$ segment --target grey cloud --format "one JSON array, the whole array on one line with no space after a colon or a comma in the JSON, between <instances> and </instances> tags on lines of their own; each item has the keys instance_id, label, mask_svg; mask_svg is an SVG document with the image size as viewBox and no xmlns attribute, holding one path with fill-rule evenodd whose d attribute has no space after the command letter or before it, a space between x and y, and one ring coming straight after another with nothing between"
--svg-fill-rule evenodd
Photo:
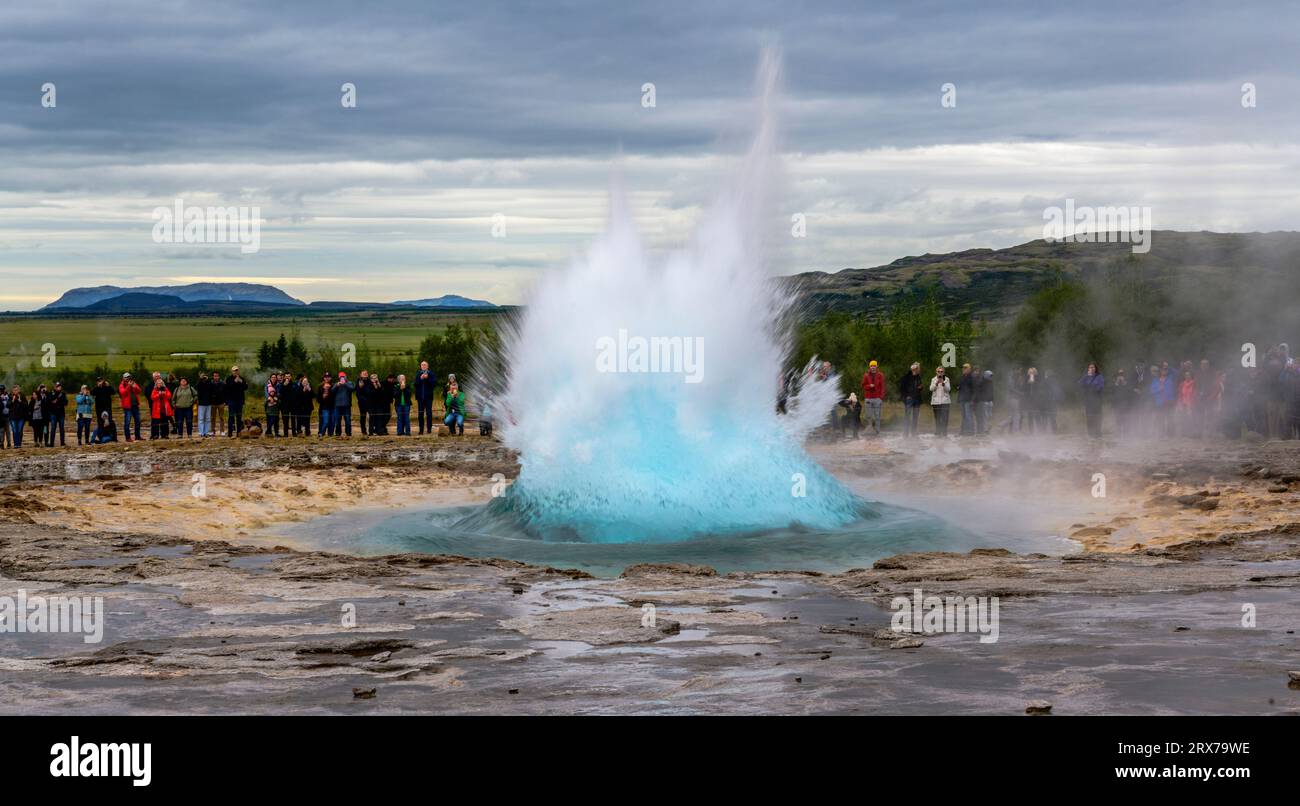
<instances>
[{"instance_id":1,"label":"grey cloud","mask_svg":"<svg viewBox=\"0 0 1300 806\"><path fill-rule=\"evenodd\" d=\"M76 153L135 161L284 154L332 159L411 159L573 154L696 152L713 148L718 134L743 108L761 44L776 41L785 52L789 96L803 103L789 122L789 140L803 150L1027 139L1265 137L1294 139L1298 112L1282 99L1294 96L1292 20L1269 6L1266 26L1242 4L1187 15L1180 4L1100 2L1055 9L1039 3L895 4L751 2L561 3L391 3L378 8L333 2L125 5L111 15L78 3L0 12L0 115L14 126L0 135L4 153ZM1240 132L1239 85L1245 80L1260 84L1262 100L1250 132ZM59 109L40 109L38 88L47 79L59 87ZM339 84L357 83L361 108L344 111L339 104ZM958 86L958 109L939 108L939 85L950 80ZM660 105L650 113L639 106L640 85L655 81Z\"/></svg>"}]
</instances>

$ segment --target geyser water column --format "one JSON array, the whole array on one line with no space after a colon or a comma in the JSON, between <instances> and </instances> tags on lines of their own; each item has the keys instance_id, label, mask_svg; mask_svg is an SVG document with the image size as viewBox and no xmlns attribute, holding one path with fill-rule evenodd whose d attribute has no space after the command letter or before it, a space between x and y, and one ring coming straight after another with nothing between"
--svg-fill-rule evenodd
<instances>
[{"instance_id":1,"label":"geyser water column","mask_svg":"<svg viewBox=\"0 0 1300 806\"><path fill-rule=\"evenodd\" d=\"M803 437L824 421L838 397L837 378L806 377L781 416L774 410L779 381L788 351L787 312L791 303L771 280L762 245L784 227L768 208L777 164L773 111L779 63L768 55L759 70L758 122L753 144L730 185L704 217L689 245L661 260L648 255L619 187L612 189L607 231L593 243L586 255L540 281L519 320L501 338L501 353L489 364L506 368L494 391L491 378L475 392L492 407L501 438L520 455L521 471L509 491L467 522L465 528L487 529L505 519L535 538L599 542L666 540L803 525L813 528L837 528L863 515L860 502L803 452Z\"/></svg>"}]
</instances>

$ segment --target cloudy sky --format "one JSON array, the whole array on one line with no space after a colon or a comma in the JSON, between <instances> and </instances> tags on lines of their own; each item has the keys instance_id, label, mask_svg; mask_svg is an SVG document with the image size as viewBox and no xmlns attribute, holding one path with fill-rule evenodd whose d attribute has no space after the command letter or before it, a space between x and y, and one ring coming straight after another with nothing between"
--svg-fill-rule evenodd
<instances>
[{"instance_id":1,"label":"cloudy sky","mask_svg":"<svg viewBox=\"0 0 1300 806\"><path fill-rule=\"evenodd\" d=\"M0 310L38 308L71 287L232 280L273 283L303 300L392 300L457 293L504 303L525 302L531 281L565 263L602 229L611 166L618 161L645 237L663 250L683 241L734 161L749 125L754 72L764 46L778 46L784 61L782 215L805 214L808 237L792 240L773 262L778 273L877 265L910 254L1010 245L1042 236L1044 206L1064 204L1149 206L1157 229L1248 231L1295 229L1300 207L1300 11L1285 4L1087 3L1056 11L1045 3L787 2L736 0L629 2L337 2L267 3L115 2L112 12L92 3L45 0L0 9ZM179 199L190 205L257 205L263 219L260 251L154 243L154 210ZM356 85L356 108L341 104L343 83ZM942 85L955 84L956 106L943 106ZM654 83L655 106L642 105L644 84ZM1242 105L1246 83L1254 85L1255 106Z\"/></svg>"}]
</instances>

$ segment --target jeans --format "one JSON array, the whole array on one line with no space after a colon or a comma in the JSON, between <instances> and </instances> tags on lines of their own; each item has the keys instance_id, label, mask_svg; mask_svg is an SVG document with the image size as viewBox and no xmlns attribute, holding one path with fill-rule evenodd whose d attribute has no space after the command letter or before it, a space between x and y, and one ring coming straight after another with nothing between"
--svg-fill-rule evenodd
<instances>
[{"instance_id":1,"label":"jeans","mask_svg":"<svg viewBox=\"0 0 1300 806\"><path fill-rule=\"evenodd\" d=\"M321 407L318 414L318 435L322 437L333 434L333 410Z\"/></svg>"},{"instance_id":2,"label":"jeans","mask_svg":"<svg viewBox=\"0 0 1300 806\"><path fill-rule=\"evenodd\" d=\"M904 436L918 436L918 425L920 406L919 400L911 399L906 399L904 402L905 409L904 414Z\"/></svg>"},{"instance_id":3,"label":"jeans","mask_svg":"<svg viewBox=\"0 0 1300 806\"><path fill-rule=\"evenodd\" d=\"M193 437L193 407L175 408L175 421L176 433L178 437L185 436Z\"/></svg>"},{"instance_id":4,"label":"jeans","mask_svg":"<svg viewBox=\"0 0 1300 806\"><path fill-rule=\"evenodd\" d=\"M864 402L865 423L873 428L875 433L879 434L880 431L883 400L878 398L866 398Z\"/></svg>"},{"instance_id":5,"label":"jeans","mask_svg":"<svg viewBox=\"0 0 1300 806\"><path fill-rule=\"evenodd\" d=\"M948 433L949 409L949 404L938 404L932 406L935 422L935 435L938 437L946 437Z\"/></svg>"},{"instance_id":6,"label":"jeans","mask_svg":"<svg viewBox=\"0 0 1300 806\"><path fill-rule=\"evenodd\" d=\"M33 434L33 441L36 447L42 447L44 443L47 423L44 419L30 421Z\"/></svg>"},{"instance_id":7,"label":"jeans","mask_svg":"<svg viewBox=\"0 0 1300 806\"><path fill-rule=\"evenodd\" d=\"M267 413L266 436L271 437L280 436L279 427L280 416L276 414ZM286 432L285 436L287 436L287 421L286 424Z\"/></svg>"},{"instance_id":8,"label":"jeans","mask_svg":"<svg viewBox=\"0 0 1300 806\"><path fill-rule=\"evenodd\" d=\"M976 404L972 401L960 403L962 416L961 429L961 435L974 435L976 431L975 422L975 408Z\"/></svg>"},{"instance_id":9,"label":"jeans","mask_svg":"<svg viewBox=\"0 0 1300 806\"><path fill-rule=\"evenodd\" d=\"M78 445L83 444L83 437L86 444L90 443L91 439L92 425L94 421L87 415L79 415L77 419L77 441Z\"/></svg>"},{"instance_id":10,"label":"jeans","mask_svg":"<svg viewBox=\"0 0 1300 806\"><path fill-rule=\"evenodd\" d=\"M976 403L976 426L977 434L986 436L989 432L989 424L992 418L993 408L993 401L984 401Z\"/></svg>"},{"instance_id":11,"label":"jeans","mask_svg":"<svg viewBox=\"0 0 1300 806\"><path fill-rule=\"evenodd\" d=\"M464 429L464 416L461 412L448 412L444 419L444 423L453 434L458 433L463 435Z\"/></svg>"},{"instance_id":12,"label":"jeans","mask_svg":"<svg viewBox=\"0 0 1300 806\"><path fill-rule=\"evenodd\" d=\"M198 432L201 437L205 437L211 435L211 421L212 407L201 405L197 407L198 409Z\"/></svg>"},{"instance_id":13,"label":"jeans","mask_svg":"<svg viewBox=\"0 0 1300 806\"><path fill-rule=\"evenodd\" d=\"M1006 425L1008 433L1011 433L1022 431L1023 423L1022 403L1018 397L1012 396L1009 400L1009 416Z\"/></svg>"},{"instance_id":14,"label":"jeans","mask_svg":"<svg viewBox=\"0 0 1300 806\"><path fill-rule=\"evenodd\" d=\"M229 406L228 419L228 432L230 436L238 436L239 431L243 430L244 422L242 412L242 407Z\"/></svg>"},{"instance_id":15,"label":"jeans","mask_svg":"<svg viewBox=\"0 0 1300 806\"><path fill-rule=\"evenodd\" d=\"M134 439L138 440L141 439L140 433L141 425L139 408L136 406L128 409L124 409L123 414L124 423L123 434L125 439L132 439L132 433L131 424L134 419L135 428L134 431Z\"/></svg>"},{"instance_id":16,"label":"jeans","mask_svg":"<svg viewBox=\"0 0 1300 806\"><path fill-rule=\"evenodd\" d=\"M341 436L345 434L349 437L352 436L352 421L350 408L336 408L333 413L333 436Z\"/></svg>"},{"instance_id":17,"label":"jeans","mask_svg":"<svg viewBox=\"0 0 1300 806\"><path fill-rule=\"evenodd\" d=\"M10 427L13 440L13 448L19 448L22 446L22 439L26 421L21 419L10 419Z\"/></svg>"},{"instance_id":18,"label":"jeans","mask_svg":"<svg viewBox=\"0 0 1300 806\"><path fill-rule=\"evenodd\" d=\"M397 435L411 435L410 420L410 406L396 406L397 428Z\"/></svg>"},{"instance_id":19,"label":"jeans","mask_svg":"<svg viewBox=\"0 0 1300 806\"><path fill-rule=\"evenodd\" d=\"M58 430L59 442L60 446L65 446L65 415L61 413L54 413L51 416L46 434L46 446L54 446L54 434L56 429Z\"/></svg>"},{"instance_id":20,"label":"jeans","mask_svg":"<svg viewBox=\"0 0 1300 806\"><path fill-rule=\"evenodd\" d=\"M433 414L433 404L432 398L417 402L418 414L418 425L420 434L426 433L426 422L427 424L427 430L431 433L434 429L435 422Z\"/></svg>"}]
</instances>

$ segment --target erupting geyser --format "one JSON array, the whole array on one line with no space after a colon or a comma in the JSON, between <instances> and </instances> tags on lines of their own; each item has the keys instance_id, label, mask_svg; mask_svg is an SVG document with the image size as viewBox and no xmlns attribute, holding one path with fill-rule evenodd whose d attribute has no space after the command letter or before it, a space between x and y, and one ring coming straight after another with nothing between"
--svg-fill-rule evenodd
<instances>
[{"instance_id":1,"label":"erupting geyser","mask_svg":"<svg viewBox=\"0 0 1300 806\"><path fill-rule=\"evenodd\" d=\"M519 321L502 336L501 352L491 363L505 372L493 389L491 372L484 386L472 391L491 408L502 440L520 453L521 472L506 494L463 523L466 528L490 531L504 519L542 539L595 542L666 540L803 525L813 529L836 528L863 516L862 504L802 451L803 437L825 421L839 394L836 378L805 377L781 414L775 410L779 379L788 354L787 312L791 303L770 279L762 248L777 225L768 208L777 162L772 108L778 73L777 59L768 56L759 71L758 130L733 185L720 195L686 248L658 261L647 254L619 189L612 190L608 228L584 257L540 282Z\"/></svg>"}]
</instances>

